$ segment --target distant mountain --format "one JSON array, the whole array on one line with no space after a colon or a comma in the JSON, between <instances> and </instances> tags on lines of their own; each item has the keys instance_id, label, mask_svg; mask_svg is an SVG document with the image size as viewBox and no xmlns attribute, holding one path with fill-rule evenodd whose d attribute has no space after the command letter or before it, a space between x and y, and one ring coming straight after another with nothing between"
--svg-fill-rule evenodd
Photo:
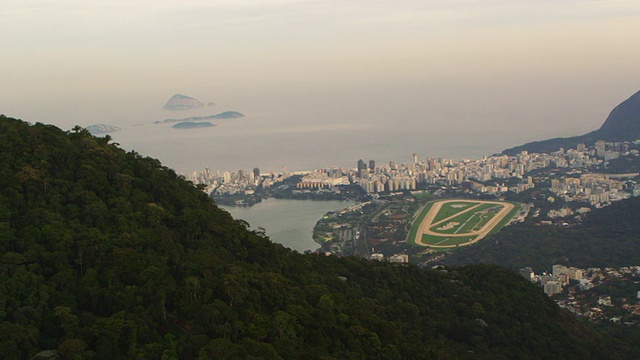
<instances>
[{"instance_id":1,"label":"distant mountain","mask_svg":"<svg viewBox=\"0 0 640 360\"><path fill-rule=\"evenodd\" d=\"M167 119L154 121L154 124L170 123L175 122L188 122L209 120L226 119L230 119L244 117L245 115L241 113L234 111L228 111L213 115L198 117L192 117L176 119Z\"/></svg>"},{"instance_id":2,"label":"distant mountain","mask_svg":"<svg viewBox=\"0 0 640 360\"><path fill-rule=\"evenodd\" d=\"M96 125L91 125L86 127L86 128L90 133L95 135L100 134L102 134L114 132L122 130L122 128L111 125L105 124L94 124Z\"/></svg>"},{"instance_id":3,"label":"distant mountain","mask_svg":"<svg viewBox=\"0 0 640 360\"><path fill-rule=\"evenodd\" d=\"M192 109L204 107L203 103L196 99L185 95L180 94L176 94L170 98L166 104L163 108L169 110L179 110Z\"/></svg>"},{"instance_id":4,"label":"distant mountain","mask_svg":"<svg viewBox=\"0 0 640 360\"><path fill-rule=\"evenodd\" d=\"M216 126L216 125L209 122L181 122L172 126L172 128L179 129L189 129L194 128L211 127Z\"/></svg>"},{"instance_id":5,"label":"distant mountain","mask_svg":"<svg viewBox=\"0 0 640 360\"><path fill-rule=\"evenodd\" d=\"M640 91L639 91L613 109L608 117L600 129L594 132L597 137L601 137L602 140L613 141L635 140L640 138Z\"/></svg>"},{"instance_id":6,"label":"distant mountain","mask_svg":"<svg viewBox=\"0 0 640 360\"><path fill-rule=\"evenodd\" d=\"M545 153L556 151L561 148L572 148L581 143L592 143L598 140L613 141L628 141L640 139L640 91L639 91L614 108L609 115L600 129L594 131L584 135L566 138L557 138L541 141L536 141L502 151L504 155L514 155L522 151Z\"/></svg>"}]
</instances>

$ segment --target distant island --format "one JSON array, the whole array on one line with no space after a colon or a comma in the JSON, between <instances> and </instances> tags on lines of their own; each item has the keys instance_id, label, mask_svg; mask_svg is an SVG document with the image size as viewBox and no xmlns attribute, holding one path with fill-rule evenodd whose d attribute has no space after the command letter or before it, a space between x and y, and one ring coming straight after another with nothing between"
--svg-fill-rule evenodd
<instances>
[{"instance_id":1,"label":"distant island","mask_svg":"<svg viewBox=\"0 0 640 360\"><path fill-rule=\"evenodd\" d=\"M194 128L211 127L216 126L215 124L208 122L181 122L172 126L172 128L179 129L187 129Z\"/></svg>"},{"instance_id":2,"label":"distant island","mask_svg":"<svg viewBox=\"0 0 640 360\"><path fill-rule=\"evenodd\" d=\"M192 97L180 94L176 94L170 98L163 108L167 110L179 110L194 109L204 107L204 103L203 103L196 99Z\"/></svg>"},{"instance_id":3,"label":"distant island","mask_svg":"<svg viewBox=\"0 0 640 360\"><path fill-rule=\"evenodd\" d=\"M155 124L169 123L178 122L189 122L211 120L226 119L230 119L244 117L245 115L241 113L234 111L227 111L218 114L206 116L198 117L192 117L176 119L171 119L159 120L152 122Z\"/></svg>"},{"instance_id":4,"label":"distant island","mask_svg":"<svg viewBox=\"0 0 640 360\"><path fill-rule=\"evenodd\" d=\"M123 129L121 128L116 126L105 124L94 124L96 125L91 125L86 127L86 131L87 129L93 135L109 133L113 132L120 131Z\"/></svg>"}]
</instances>

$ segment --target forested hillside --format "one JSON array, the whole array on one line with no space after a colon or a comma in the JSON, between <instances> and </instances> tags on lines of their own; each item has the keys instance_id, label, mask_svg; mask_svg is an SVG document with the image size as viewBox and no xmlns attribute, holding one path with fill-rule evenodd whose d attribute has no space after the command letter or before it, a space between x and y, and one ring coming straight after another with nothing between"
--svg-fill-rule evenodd
<instances>
[{"instance_id":1,"label":"forested hillside","mask_svg":"<svg viewBox=\"0 0 640 360\"><path fill-rule=\"evenodd\" d=\"M68 133L49 125L32 125L0 115L0 359L27 359L42 350L57 350L64 358L101 359L232 359L251 358L280 359L602 359L619 357L620 351L560 309L534 285L505 269L484 265L432 270L362 260L297 254L251 231L220 209L206 195L155 160L110 145L108 137L96 138L80 127Z\"/></svg>"}]
</instances>

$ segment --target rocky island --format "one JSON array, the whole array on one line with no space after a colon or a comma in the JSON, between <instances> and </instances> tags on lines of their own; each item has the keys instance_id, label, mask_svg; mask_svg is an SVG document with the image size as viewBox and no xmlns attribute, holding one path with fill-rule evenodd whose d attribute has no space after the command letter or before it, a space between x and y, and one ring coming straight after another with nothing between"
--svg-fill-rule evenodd
<instances>
[{"instance_id":1,"label":"rocky island","mask_svg":"<svg viewBox=\"0 0 640 360\"><path fill-rule=\"evenodd\" d=\"M180 94L176 94L170 98L163 108L169 110L179 110L194 109L204 107L204 104L198 100L189 96L184 95Z\"/></svg>"},{"instance_id":2,"label":"rocky island","mask_svg":"<svg viewBox=\"0 0 640 360\"><path fill-rule=\"evenodd\" d=\"M179 129L202 128L205 127L211 127L216 126L215 124L208 122L181 122L172 126L172 128Z\"/></svg>"},{"instance_id":3,"label":"rocky island","mask_svg":"<svg viewBox=\"0 0 640 360\"><path fill-rule=\"evenodd\" d=\"M206 116L196 117L192 117L176 119L169 119L159 120L152 122L155 124L169 123L178 122L190 122L210 120L226 119L230 119L244 117L245 115L241 113L234 111L227 111L218 114Z\"/></svg>"}]
</instances>

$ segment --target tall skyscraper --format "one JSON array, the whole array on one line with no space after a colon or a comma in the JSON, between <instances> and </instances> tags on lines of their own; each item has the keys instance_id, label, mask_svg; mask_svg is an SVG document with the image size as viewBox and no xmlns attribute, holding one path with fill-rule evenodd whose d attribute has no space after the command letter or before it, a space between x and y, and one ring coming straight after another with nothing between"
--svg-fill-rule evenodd
<instances>
[{"instance_id":1,"label":"tall skyscraper","mask_svg":"<svg viewBox=\"0 0 640 360\"><path fill-rule=\"evenodd\" d=\"M413 153L412 158L412 163L414 164L418 163L418 157L416 153Z\"/></svg>"},{"instance_id":2,"label":"tall skyscraper","mask_svg":"<svg viewBox=\"0 0 640 360\"><path fill-rule=\"evenodd\" d=\"M357 167L358 175L360 178L364 177L364 175L366 171L367 168L365 163L361 158L357 163Z\"/></svg>"},{"instance_id":3,"label":"tall skyscraper","mask_svg":"<svg viewBox=\"0 0 640 360\"><path fill-rule=\"evenodd\" d=\"M258 169L257 167L253 169L253 173L255 178L259 178L260 176L260 172L259 167Z\"/></svg>"},{"instance_id":4,"label":"tall skyscraper","mask_svg":"<svg viewBox=\"0 0 640 360\"><path fill-rule=\"evenodd\" d=\"M375 160L369 160L369 170L374 171L375 169Z\"/></svg>"}]
</instances>

